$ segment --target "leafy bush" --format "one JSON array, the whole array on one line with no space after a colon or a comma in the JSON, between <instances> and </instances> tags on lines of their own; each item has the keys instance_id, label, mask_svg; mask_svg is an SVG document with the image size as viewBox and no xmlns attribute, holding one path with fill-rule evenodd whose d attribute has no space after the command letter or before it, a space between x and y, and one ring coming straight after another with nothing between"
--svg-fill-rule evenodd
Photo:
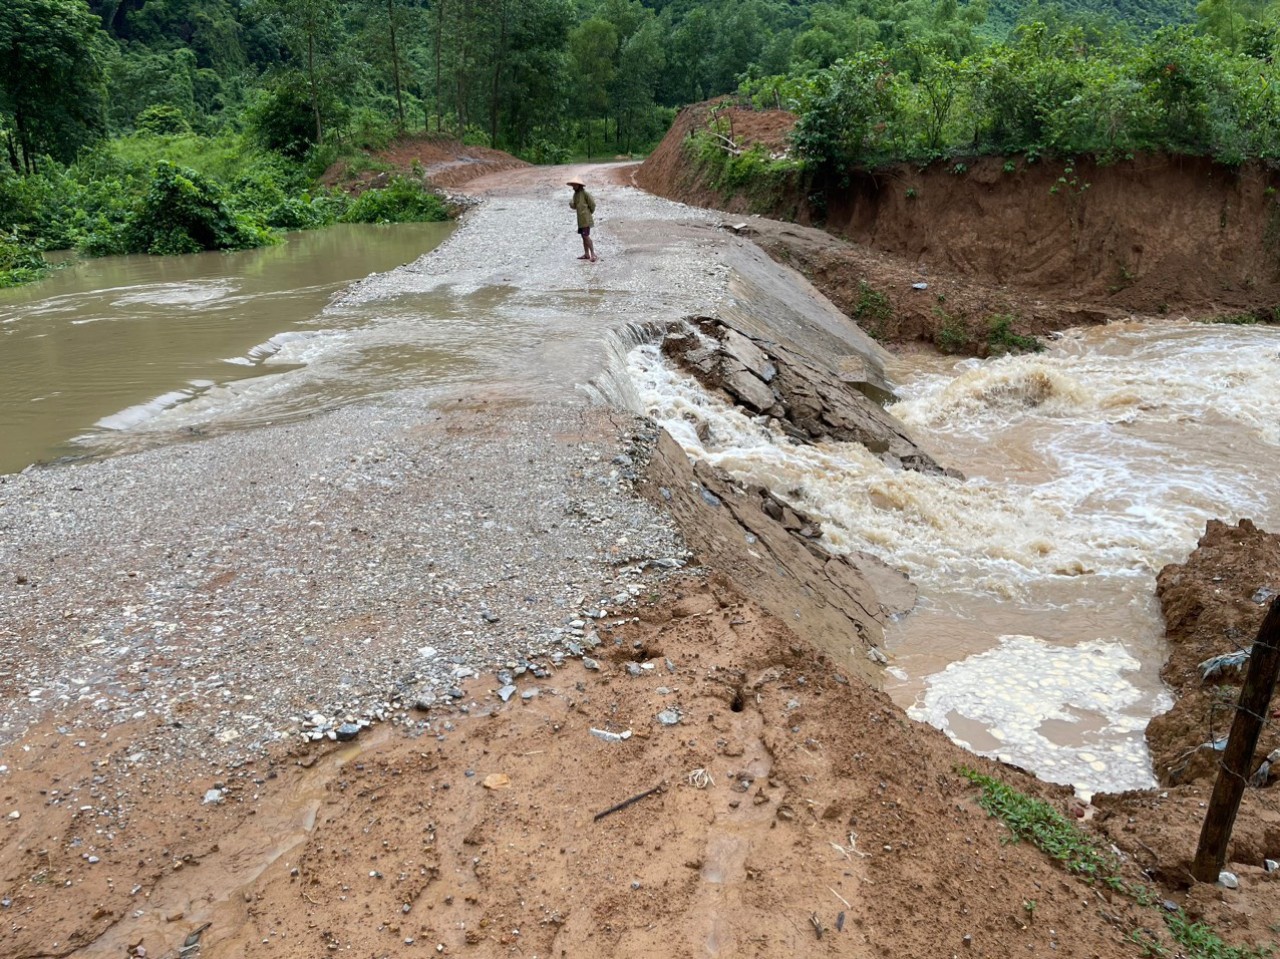
<instances>
[{"instance_id":1,"label":"leafy bush","mask_svg":"<svg viewBox=\"0 0 1280 959\"><path fill-rule=\"evenodd\" d=\"M217 184L193 170L163 161L156 166L146 193L122 226L113 252L164 254L178 254L209 250L242 249L270 244L277 241L264 223L252 214L236 212L228 202L223 189Z\"/></svg>"},{"instance_id":2,"label":"leafy bush","mask_svg":"<svg viewBox=\"0 0 1280 959\"><path fill-rule=\"evenodd\" d=\"M158 135L174 135L191 133L191 126L183 112L176 107L166 104L160 104L147 107L139 113L135 121L137 131Z\"/></svg>"},{"instance_id":3,"label":"leafy bush","mask_svg":"<svg viewBox=\"0 0 1280 959\"><path fill-rule=\"evenodd\" d=\"M716 189L732 193L742 193L754 201L760 212L766 212L770 206L770 201L794 186L802 164L796 160L772 157L762 144L756 144L736 154L725 149L722 141L709 132L700 132L694 135L691 145L694 160L707 174L711 185Z\"/></svg>"},{"instance_id":4,"label":"leafy bush","mask_svg":"<svg viewBox=\"0 0 1280 959\"><path fill-rule=\"evenodd\" d=\"M989 330L987 341L988 354L999 355L1014 353L1041 352L1045 346L1034 336L1015 333L1013 329L1014 317L1007 314L1000 314L988 318Z\"/></svg>"},{"instance_id":5,"label":"leafy bush","mask_svg":"<svg viewBox=\"0 0 1280 959\"><path fill-rule=\"evenodd\" d=\"M940 307L935 307L934 312L941 323L934 337L935 344L942 352L950 354L962 352L967 347L970 339L968 329L963 319L948 313Z\"/></svg>"},{"instance_id":6,"label":"leafy bush","mask_svg":"<svg viewBox=\"0 0 1280 959\"><path fill-rule=\"evenodd\" d=\"M0 288L11 287L37 279L45 275L49 269L49 264L39 252L24 244L14 236L0 234Z\"/></svg>"},{"instance_id":7,"label":"leafy bush","mask_svg":"<svg viewBox=\"0 0 1280 959\"><path fill-rule=\"evenodd\" d=\"M449 213L447 206L441 198L424 187L421 182L402 176L394 176L384 188L367 190L354 200L340 219L348 223L390 223L447 220Z\"/></svg>"}]
</instances>

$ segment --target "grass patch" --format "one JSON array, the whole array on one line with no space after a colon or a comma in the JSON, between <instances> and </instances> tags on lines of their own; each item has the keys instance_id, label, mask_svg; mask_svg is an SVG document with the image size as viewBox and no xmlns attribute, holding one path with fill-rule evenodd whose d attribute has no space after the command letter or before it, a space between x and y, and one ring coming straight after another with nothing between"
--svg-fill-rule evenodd
<instances>
[{"instance_id":1,"label":"grass patch","mask_svg":"<svg viewBox=\"0 0 1280 959\"><path fill-rule=\"evenodd\" d=\"M987 344L989 355L1001 355L1015 353L1040 352L1044 349L1044 344L1034 336L1019 334L1013 331L1014 316L1007 314L998 314L989 318Z\"/></svg>"},{"instance_id":2,"label":"grass patch","mask_svg":"<svg viewBox=\"0 0 1280 959\"><path fill-rule=\"evenodd\" d=\"M852 319L872 337L878 339L882 337L893 318L892 306L887 296L871 287L865 280L860 280L858 296L850 315Z\"/></svg>"},{"instance_id":3,"label":"grass patch","mask_svg":"<svg viewBox=\"0 0 1280 959\"><path fill-rule=\"evenodd\" d=\"M1180 910L1166 915L1165 922L1171 935L1181 948L1181 953L1188 959L1266 959L1273 954L1273 949L1265 947L1230 946L1207 924L1193 922Z\"/></svg>"},{"instance_id":4,"label":"grass patch","mask_svg":"<svg viewBox=\"0 0 1280 959\"><path fill-rule=\"evenodd\" d=\"M1114 879L1118 864L1114 857L1100 849L1095 841L1080 831L1078 827L1047 803L1018 792L1000 781L965 767L959 770L960 775L982 788L982 794L978 804L991 815L1001 820L1011 831L1011 842L1027 841L1062 865L1070 872L1089 879L1106 881Z\"/></svg>"},{"instance_id":5,"label":"grass patch","mask_svg":"<svg viewBox=\"0 0 1280 959\"><path fill-rule=\"evenodd\" d=\"M1159 909L1174 946L1166 945L1148 929L1134 929L1127 938L1142 949L1142 955L1149 957L1181 957L1185 959L1267 959L1275 953L1270 946L1230 946L1207 924L1192 921L1182 910L1166 911L1147 887L1128 883L1119 875L1120 861L1049 804L1021 793L1000 781L967 767L959 767L956 773L982 789L978 804L992 816L1001 820L1010 830L1009 842L1028 842L1072 873L1092 882L1099 882L1128 897L1140 907Z\"/></svg>"},{"instance_id":6,"label":"grass patch","mask_svg":"<svg viewBox=\"0 0 1280 959\"><path fill-rule=\"evenodd\" d=\"M949 314L940 307L935 307L934 313L942 322L934 337L934 342L938 349L947 354L955 354L965 351L969 343L970 338L968 329L963 319Z\"/></svg>"}]
</instances>

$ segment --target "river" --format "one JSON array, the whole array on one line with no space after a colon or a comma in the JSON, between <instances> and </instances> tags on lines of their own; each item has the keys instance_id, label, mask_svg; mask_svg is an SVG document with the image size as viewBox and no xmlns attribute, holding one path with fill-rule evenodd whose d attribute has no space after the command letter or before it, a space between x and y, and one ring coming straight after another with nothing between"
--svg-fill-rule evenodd
<instances>
[{"instance_id":1,"label":"river","mask_svg":"<svg viewBox=\"0 0 1280 959\"><path fill-rule=\"evenodd\" d=\"M870 552L908 573L921 590L918 608L890 625L887 690L913 717L930 722L972 750L1000 756L1085 792L1147 787L1155 784L1143 734L1148 719L1171 705L1158 673L1165 657L1153 579L1163 564L1184 560L1209 518L1251 518L1265 528L1280 529L1280 486L1273 473L1280 436L1280 329L1177 322L1134 322L1066 332L1045 353L980 361L912 354L897 357L890 371L902 400L890 408L939 461L966 474L965 481L891 469L857 444L796 445L701 390L693 380L664 366L653 349L638 351L632 365L647 408L694 454L781 495L823 521L824 540L837 550Z\"/></svg>"},{"instance_id":2,"label":"river","mask_svg":"<svg viewBox=\"0 0 1280 959\"><path fill-rule=\"evenodd\" d=\"M289 235L283 244L255 250L170 257L130 256L71 261L42 282L0 292L0 473L16 471L36 461L126 447L161 413L194 402L233 404L250 382L308 363L315 346L380 320L377 311L324 312L331 297L357 279L401 265L434 248L452 232L452 223L347 225ZM291 404L257 403L255 415L285 416L381 387L364 376L359 384L331 381L330 388Z\"/></svg>"}]
</instances>

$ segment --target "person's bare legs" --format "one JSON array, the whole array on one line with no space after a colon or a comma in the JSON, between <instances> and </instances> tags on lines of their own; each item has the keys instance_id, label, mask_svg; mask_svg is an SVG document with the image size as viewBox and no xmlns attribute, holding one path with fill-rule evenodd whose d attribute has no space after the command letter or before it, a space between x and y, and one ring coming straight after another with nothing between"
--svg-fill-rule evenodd
<instances>
[{"instance_id":1,"label":"person's bare legs","mask_svg":"<svg viewBox=\"0 0 1280 959\"><path fill-rule=\"evenodd\" d=\"M594 243L589 234L584 237L584 248L590 262L596 262L598 258L594 248Z\"/></svg>"},{"instance_id":2,"label":"person's bare legs","mask_svg":"<svg viewBox=\"0 0 1280 959\"><path fill-rule=\"evenodd\" d=\"M591 260L593 255L592 246L589 236L590 235L579 232L583 243L584 254L577 259L586 260Z\"/></svg>"}]
</instances>

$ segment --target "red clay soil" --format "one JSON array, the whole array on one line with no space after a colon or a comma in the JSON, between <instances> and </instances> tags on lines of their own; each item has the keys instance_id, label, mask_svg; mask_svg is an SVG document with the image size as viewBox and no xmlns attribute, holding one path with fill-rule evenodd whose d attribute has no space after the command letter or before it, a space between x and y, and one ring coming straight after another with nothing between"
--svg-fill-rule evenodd
<instances>
[{"instance_id":1,"label":"red clay soil","mask_svg":"<svg viewBox=\"0 0 1280 959\"><path fill-rule=\"evenodd\" d=\"M138 771L129 760L135 729L116 727L91 751L48 729L2 759L11 766L0 787L6 811L21 806L21 819L2 821L0 954L9 959L72 955L173 957L192 934L199 937L201 959L266 955L296 959L433 955L687 959L706 956L1019 957L1038 954L1106 959L1134 954L1124 935L1160 920L1158 914L1071 876L1027 844L1006 844L1007 830L976 805L976 791L953 768L964 755L937 730L905 720L885 695L846 678L722 578L678 583L601 648L598 672L573 661L538 685L539 695L499 703L489 690L474 689L472 713L432 715L430 730L414 738L384 731L350 745L318 744L189 781L179 770ZM1064 791L971 756L966 761L1066 808ZM1268 906L1261 883L1232 897L1261 912ZM226 791L219 805L200 802L217 783ZM655 716L674 707L679 723L667 726Z\"/></svg>"},{"instance_id":2,"label":"red clay soil","mask_svg":"<svg viewBox=\"0 0 1280 959\"><path fill-rule=\"evenodd\" d=\"M341 160L332 165L320 179L328 187L338 187L357 195L367 189L383 186L392 174L421 175L430 185L443 189L458 187L487 174L528 166L526 162L502 151L476 146L468 146L450 138L433 135L420 135L398 138L385 149L368 153L369 157L381 169L352 171L349 161Z\"/></svg>"},{"instance_id":3,"label":"red clay soil","mask_svg":"<svg viewBox=\"0 0 1280 959\"><path fill-rule=\"evenodd\" d=\"M1272 599L1280 592L1280 535L1264 532L1247 519L1234 526L1211 520L1198 547L1186 563L1168 565L1159 573L1157 589L1165 619L1170 654L1161 676L1178 697L1174 710L1153 720L1146 733L1161 781L1172 784L1213 778L1217 771L1219 755L1210 744L1228 733L1245 668L1226 667L1205 679L1202 665L1211 658L1249 649ZM1259 743L1258 762L1280 744L1280 702ZM1280 779L1279 763L1274 774Z\"/></svg>"},{"instance_id":4,"label":"red clay soil","mask_svg":"<svg viewBox=\"0 0 1280 959\"><path fill-rule=\"evenodd\" d=\"M929 285L981 286L980 300L1007 299L1012 307L1043 301L1067 302L1066 317L1085 309L1103 316L1121 313L1210 313L1271 310L1280 300L1280 206L1274 196L1280 177L1258 166L1230 169L1205 159L1156 155L1105 166L1096 163L990 157L936 163L923 168L905 164L854 175L846 188L830 191L822 225L827 232L856 244L862 253L882 253ZM808 199L813 187L798 177L789 189L763 194L749 190L731 195L719 191L685 148L691 133L707 126L708 106L702 103L684 110L663 142L636 174L636 183L660 195L737 214L755 213L806 225L818 218ZM731 110L740 144L749 145L753 125L766 131L772 149L791 115L775 111L756 114ZM934 333L955 304L950 298L924 317ZM849 263L843 273L856 274L861 266L870 285L879 289L874 264ZM914 320L903 335L911 339Z\"/></svg>"},{"instance_id":5,"label":"red clay soil","mask_svg":"<svg viewBox=\"0 0 1280 959\"><path fill-rule=\"evenodd\" d=\"M716 188L707 172L695 163L687 149L690 137L695 133L706 129L714 114L732 128L734 141L746 148L759 143L775 155L789 150L788 138L797 118L787 111L758 111L726 105L721 101L711 101L684 108L660 144L634 173L634 182L647 191L696 206L708 207L740 214L763 214L800 223L809 223L811 217L799 185L784 196L771 196L762 200L748 193L727 193Z\"/></svg>"},{"instance_id":6,"label":"red clay soil","mask_svg":"<svg viewBox=\"0 0 1280 959\"><path fill-rule=\"evenodd\" d=\"M114 726L86 749L51 725L1 755L0 802L21 817L0 819L0 954L7 959L73 956L177 958L186 942L199 942L199 958L438 955L684 959L707 956L1018 957L1037 954L1104 959L1141 954L1127 937L1148 929L1175 954L1159 910L1069 874L1027 844L1008 844L1006 829L977 806L977 791L955 771L963 762L1068 811L1075 805L1065 791L964 753L933 728L907 721L885 695L846 676L721 576L674 582L601 646L595 672L573 661L503 705L483 686L469 689L470 715L447 709L426 716L430 729L375 729L352 744L304 744L221 771L137 765L139 726ZM1276 789L1249 791L1231 853L1242 888L1183 887L1209 785L1100 798L1093 828L1126 855L1121 878L1148 886L1235 942L1274 942L1280 882L1258 864L1280 855ZM679 722L666 726L657 714L674 707ZM211 788L222 789L221 803L201 802Z\"/></svg>"}]
</instances>

